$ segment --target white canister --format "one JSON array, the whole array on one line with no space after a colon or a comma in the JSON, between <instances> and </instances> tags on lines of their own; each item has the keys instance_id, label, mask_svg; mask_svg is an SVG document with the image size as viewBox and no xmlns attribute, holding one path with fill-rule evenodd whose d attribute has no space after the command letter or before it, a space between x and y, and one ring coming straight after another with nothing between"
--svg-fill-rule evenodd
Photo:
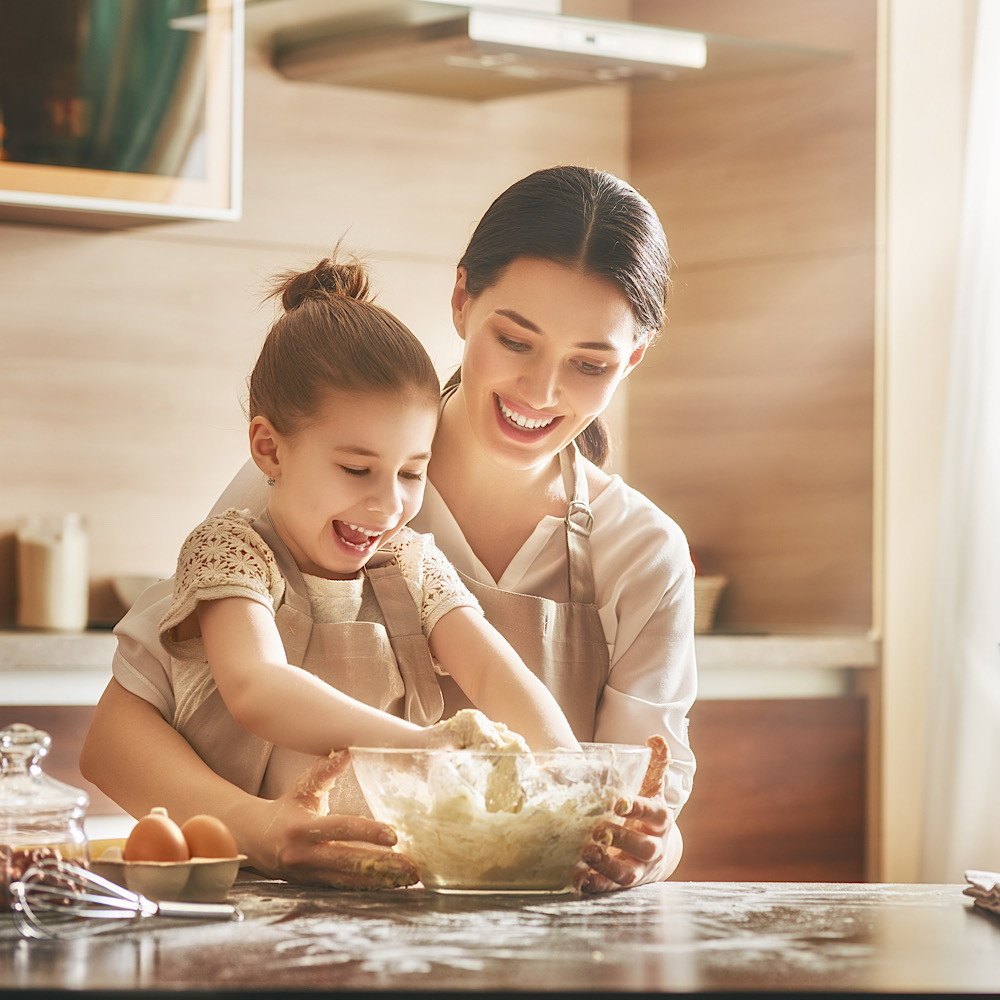
<instances>
[{"instance_id":1,"label":"white canister","mask_svg":"<svg viewBox=\"0 0 1000 1000\"><path fill-rule=\"evenodd\" d=\"M78 513L68 513L60 517L31 517L17 531L18 607L18 623L21 627L63 631L82 631L87 627L89 591L88 538L83 519Z\"/></svg>"}]
</instances>

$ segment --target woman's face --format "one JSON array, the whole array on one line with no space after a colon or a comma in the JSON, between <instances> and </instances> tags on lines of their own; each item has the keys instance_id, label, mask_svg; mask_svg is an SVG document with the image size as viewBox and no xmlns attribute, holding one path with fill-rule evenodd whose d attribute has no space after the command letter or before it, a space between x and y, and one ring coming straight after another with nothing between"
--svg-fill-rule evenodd
<instances>
[{"instance_id":1,"label":"woman's face","mask_svg":"<svg viewBox=\"0 0 1000 1000\"><path fill-rule=\"evenodd\" d=\"M302 572L332 579L352 578L371 556L417 513L423 500L427 467L437 420L437 402L407 394L369 393L332 395L315 419L292 435L279 435L263 416L251 421L251 451L261 470L276 481L269 492L269 510L276 528Z\"/></svg>"},{"instance_id":2,"label":"woman's face","mask_svg":"<svg viewBox=\"0 0 1000 1000\"><path fill-rule=\"evenodd\" d=\"M462 393L475 438L494 459L511 468L528 469L548 462L609 406L615 388L644 355L645 343L635 347L637 326L626 297L613 283L572 268L533 258L519 258L509 265L495 284L472 298L465 289L465 270L460 268L452 303L455 327L465 342L462 366Z\"/></svg>"}]
</instances>

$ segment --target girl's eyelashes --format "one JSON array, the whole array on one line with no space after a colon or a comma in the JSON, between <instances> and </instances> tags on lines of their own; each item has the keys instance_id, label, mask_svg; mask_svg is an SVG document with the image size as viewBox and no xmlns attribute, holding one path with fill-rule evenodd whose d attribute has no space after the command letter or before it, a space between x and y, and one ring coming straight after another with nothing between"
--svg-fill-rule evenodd
<instances>
[{"instance_id":1,"label":"girl's eyelashes","mask_svg":"<svg viewBox=\"0 0 1000 1000\"><path fill-rule=\"evenodd\" d=\"M577 362L578 369L585 375L602 375L607 374L610 370L609 365L597 364L582 360Z\"/></svg>"},{"instance_id":2,"label":"girl's eyelashes","mask_svg":"<svg viewBox=\"0 0 1000 1000\"><path fill-rule=\"evenodd\" d=\"M339 467L350 476L357 477L362 477L368 475L371 470L367 468L359 468L344 466ZM399 474L401 478L417 481L423 481L424 477L424 472L402 471Z\"/></svg>"}]
</instances>

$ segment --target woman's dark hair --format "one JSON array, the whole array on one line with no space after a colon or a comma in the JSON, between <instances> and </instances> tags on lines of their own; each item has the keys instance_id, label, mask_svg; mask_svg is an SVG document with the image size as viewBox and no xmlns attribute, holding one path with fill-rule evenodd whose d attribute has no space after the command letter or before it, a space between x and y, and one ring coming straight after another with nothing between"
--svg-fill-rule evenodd
<instances>
[{"instance_id":1,"label":"woman's dark hair","mask_svg":"<svg viewBox=\"0 0 1000 1000\"><path fill-rule=\"evenodd\" d=\"M279 433L293 434L316 415L331 392L349 393L371 391L399 393L413 392L437 407L441 385L432 362L418 338L391 313L371 301L369 279L361 262L338 263L333 255L306 272L285 271L275 276L267 299L279 299L283 310L271 327L249 379L248 416L266 415Z\"/></svg>"},{"instance_id":2,"label":"woman's dark hair","mask_svg":"<svg viewBox=\"0 0 1000 1000\"><path fill-rule=\"evenodd\" d=\"M494 201L477 225L459 265L466 270L466 289L473 297L496 283L510 262L525 257L558 263L612 282L627 298L637 325L636 345L652 343L663 327L669 283L669 252L663 228L653 207L635 189L611 173L578 166L557 166L537 171L513 184ZM576 439L583 455L602 466L609 455L607 431L598 417ZM460 369L449 379L448 386L460 381Z\"/></svg>"}]
</instances>

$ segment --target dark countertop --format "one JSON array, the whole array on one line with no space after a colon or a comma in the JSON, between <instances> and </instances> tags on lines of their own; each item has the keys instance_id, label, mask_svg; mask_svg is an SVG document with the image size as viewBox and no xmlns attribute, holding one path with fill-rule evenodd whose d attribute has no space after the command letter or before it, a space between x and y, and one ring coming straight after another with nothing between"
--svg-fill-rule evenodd
<instances>
[{"instance_id":1,"label":"dark countertop","mask_svg":"<svg viewBox=\"0 0 1000 1000\"><path fill-rule=\"evenodd\" d=\"M244 911L245 921L218 923L153 917L99 936L60 942L22 940L5 914L0 921L0 993L60 990L142 992L224 993L493 991L602 992L801 991L967 993L1000 991L1000 917L975 909L960 885L761 883L662 883L596 897L438 894L419 888L369 893L332 891L261 880L239 880L228 897Z\"/></svg>"}]
</instances>

